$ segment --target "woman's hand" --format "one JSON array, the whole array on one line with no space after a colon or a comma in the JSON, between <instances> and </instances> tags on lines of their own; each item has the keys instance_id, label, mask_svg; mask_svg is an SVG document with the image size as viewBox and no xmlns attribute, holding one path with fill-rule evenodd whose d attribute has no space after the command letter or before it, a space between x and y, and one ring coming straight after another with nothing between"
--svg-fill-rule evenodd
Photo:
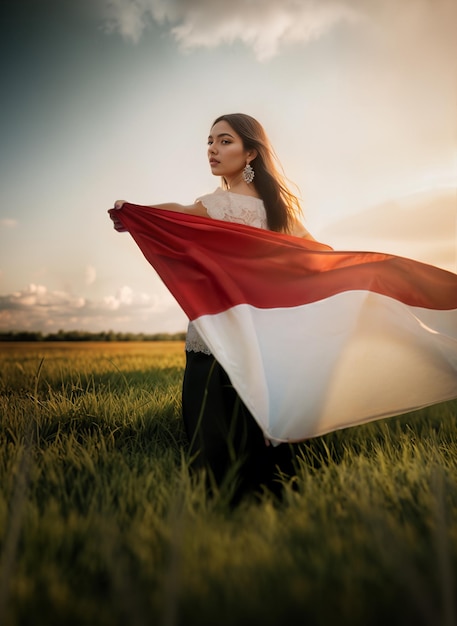
<instances>
[{"instance_id":1,"label":"woman's hand","mask_svg":"<svg viewBox=\"0 0 457 626\"><path fill-rule=\"evenodd\" d=\"M127 230L120 220L117 215L117 210L121 209L123 205L126 201L122 200L117 200L114 204L114 208L108 210L109 215L112 221L113 221L113 225L114 229L118 232L127 232Z\"/></svg>"}]
</instances>

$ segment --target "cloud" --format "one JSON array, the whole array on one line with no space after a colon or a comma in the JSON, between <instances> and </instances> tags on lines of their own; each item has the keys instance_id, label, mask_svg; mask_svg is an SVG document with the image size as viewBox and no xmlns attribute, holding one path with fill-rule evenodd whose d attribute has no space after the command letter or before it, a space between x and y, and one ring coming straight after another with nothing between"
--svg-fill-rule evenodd
<instances>
[{"instance_id":1,"label":"cloud","mask_svg":"<svg viewBox=\"0 0 457 626\"><path fill-rule=\"evenodd\" d=\"M240 41L252 48L258 60L266 60L276 55L284 45L297 42L305 43L323 36L342 23L353 24L369 20L388 29L416 30L423 23L427 27L436 19L446 26L454 23L456 0L411 0L402 4L395 0L305 0L250 0L232 0L228 3L224 0L104 0L105 31L119 33L124 39L137 43L153 22L165 28L184 50L201 47L213 48L219 45ZM455 38L449 27L450 40Z\"/></svg>"},{"instance_id":2,"label":"cloud","mask_svg":"<svg viewBox=\"0 0 457 626\"><path fill-rule=\"evenodd\" d=\"M27 288L7 295L0 296L0 331L4 332L25 330L47 332L54 332L60 330L82 330L97 331L110 329L129 332L171 332L180 331L185 328L185 321L172 297L168 295L159 297L152 294L136 293L128 286L120 287L115 294L106 296L98 300L94 300L62 291L49 291L44 285L30 284Z\"/></svg>"},{"instance_id":3,"label":"cloud","mask_svg":"<svg viewBox=\"0 0 457 626\"><path fill-rule=\"evenodd\" d=\"M108 32L118 32L124 39L137 43L152 22L165 26L184 50L199 47L212 48L225 43L232 43L238 39L253 49L259 60L266 60L277 54L281 45L301 41L306 42L319 37L341 22L353 22L362 18L362 13L349 2L338 2L330 0L321 0L318 5L314 0L283 0L279 2L275 0L233 0L229 2L213 0L176 0L172 3L168 0L108 0L105 7L106 15L105 27Z\"/></svg>"},{"instance_id":4,"label":"cloud","mask_svg":"<svg viewBox=\"0 0 457 626\"><path fill-rule=\"evenodd\" d=\"M117 32L125 39L137 44L150 20L150 14L153 6L147 6L154 3L140 0L107 0L105 8L106 16L105 28L108 33Z\"/></svg>"},{"instance_id":5,"label":"cloud","mask_svg":"<svg viewBox=\"0 0 457 626\"><path fill-rule=\"evenodd\" d=\"M104 304L108 307L109 310L117 310L123 305L130 306L134 301L134 296L133 291L129 286L124 286L119 288L116 295L114 297L113 295L107 296L103 299Z\"/></svg>"}]
</instances>

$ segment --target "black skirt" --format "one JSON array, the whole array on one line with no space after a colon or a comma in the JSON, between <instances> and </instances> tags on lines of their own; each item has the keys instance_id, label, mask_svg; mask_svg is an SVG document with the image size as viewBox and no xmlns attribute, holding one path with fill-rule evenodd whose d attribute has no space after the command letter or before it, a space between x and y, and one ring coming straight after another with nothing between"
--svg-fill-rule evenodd
<instances>
[{"instance_id":1,"label":"black skirt","mask_svg":"<svg viewBox=\"0 0 457 626\"><path fill-rule=\"evenodd\" d=\"M236 481L238 493L259 489L262 485L277 493L281 481L280 474L292 475L294 448L286 444L275 447L268 445L260 428L234 388L226 372L213 356L198 352L186 352L186 366L183 383L182 401L184 425L190 443L189 448L191 468L195 470L202 468L207 470L210 483L220 486L225 480Z\"/></svg>"}]
</instances>

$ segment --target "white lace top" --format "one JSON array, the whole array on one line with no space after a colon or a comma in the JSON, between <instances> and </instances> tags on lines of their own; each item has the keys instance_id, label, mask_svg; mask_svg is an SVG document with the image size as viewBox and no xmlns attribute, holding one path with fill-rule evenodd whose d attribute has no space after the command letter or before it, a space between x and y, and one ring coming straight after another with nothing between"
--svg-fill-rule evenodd
<instances>
[{"instance_id":1,"label":"white lace top","mask_svg":"<svg viewBox=\"0 0 457 626\"><path fill-rule=\"evenodd\" d=\"M267 219L264 204L262 200L251 196L236 194L218 187L213 193L197 198L196 202L201 202L205 207L210 218L242 224L255 227L267 229ZM186 351L201 352L207 354L211 354L210 350L198 333L194 325L190 321L188 328L185 347Z\"/></svg>"}]
</instances>

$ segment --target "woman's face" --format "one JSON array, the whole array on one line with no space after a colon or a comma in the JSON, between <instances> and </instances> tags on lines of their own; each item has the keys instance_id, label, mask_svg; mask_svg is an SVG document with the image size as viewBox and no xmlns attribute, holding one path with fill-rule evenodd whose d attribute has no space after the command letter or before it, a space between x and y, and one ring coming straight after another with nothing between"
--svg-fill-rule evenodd
<instances>
[{"instance_id":1,"label":"woman's face","mask_svg":"<svg viewBox=\"0 0 457 626\"><path fill-rule=\"evenodd\" d=\"M228 183L240 175L246 164L252 157L252 151L245 150L241 137L237 134L225 120L217 122L212 128L208 140L208 156L211 170L214 175L224 177Z\"/></svg>"}]
</instances>

